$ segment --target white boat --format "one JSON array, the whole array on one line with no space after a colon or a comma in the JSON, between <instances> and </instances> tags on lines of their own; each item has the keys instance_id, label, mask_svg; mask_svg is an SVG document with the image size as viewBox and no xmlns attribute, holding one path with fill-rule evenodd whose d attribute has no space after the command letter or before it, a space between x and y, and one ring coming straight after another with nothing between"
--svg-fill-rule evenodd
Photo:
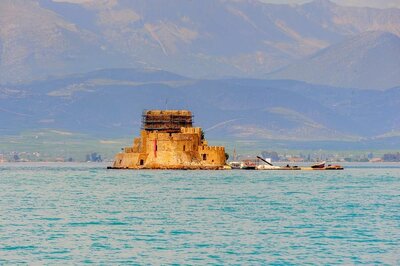
<instances>
[{"instance_id":1,"label":"white boat","mask_svg":"<svg viewBox=\"0 0 400 266\"><path fill-rule=\"evenodd\" d=\"M229 162L228 165L233 169L240 169L241 167L241 162Z\"/></svg>"},{"instance_id":2,"label":"white boat","mask_svg":"<svg viewBox=\"0 0 400 266\"><path fill-rule=\"evenodd\" d=\"M256 169L259 170L280 170L281 168L280 166L266 165L258 165Z\"/></svg>"}]
</instances>

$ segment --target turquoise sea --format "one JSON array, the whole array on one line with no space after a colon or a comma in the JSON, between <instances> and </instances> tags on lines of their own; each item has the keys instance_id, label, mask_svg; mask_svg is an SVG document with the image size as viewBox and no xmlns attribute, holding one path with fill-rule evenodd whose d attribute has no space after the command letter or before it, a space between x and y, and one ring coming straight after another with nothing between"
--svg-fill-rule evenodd
<instances>
[{"instance_id":1,"label":"turquoise sea","mask_svg":"<svg viewBox=\"0 0 400 266\"><path fill-rule=\"evenodd\" d=\"M0 164L0 265L30 264L63 265L92 264L98 265L167 264L235 264L248 265L337 264L400 265L400 165L366 165L349 167L343 171L308 172L288 171L144 171L106 170L102 164Z\"/></svg>"}]
</instances>

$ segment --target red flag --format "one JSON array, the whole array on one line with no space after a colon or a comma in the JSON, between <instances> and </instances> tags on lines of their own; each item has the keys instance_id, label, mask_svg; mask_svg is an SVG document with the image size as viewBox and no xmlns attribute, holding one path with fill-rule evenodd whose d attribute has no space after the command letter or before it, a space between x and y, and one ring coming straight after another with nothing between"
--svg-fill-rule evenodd
<instances>
[{"instance_id":1,"label":"red flag","mask_svg":"<svg viewBox=\"0 0 400 266\"><path fill-rule=\"evenodd\" d=\"M154 156L156 159L157 155L157 139L155 139L154 142Z\"/></svg>"}]
</instances>

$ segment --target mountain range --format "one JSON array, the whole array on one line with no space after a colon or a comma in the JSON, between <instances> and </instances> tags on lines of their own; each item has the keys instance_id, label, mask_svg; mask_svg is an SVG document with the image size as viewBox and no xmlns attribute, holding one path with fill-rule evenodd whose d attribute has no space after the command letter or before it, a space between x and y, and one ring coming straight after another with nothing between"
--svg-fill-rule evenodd
<instances>
[{"instance_id":1,"label":"mountain range","mask_svg":"<svg viewBox=\"0 0 400 266\"><path fill-rule=\"evenodd\" d=\"M400 83L400 37L390 33L384 32L365 32L322 50L311 56L292 64L289 66L269 75L269 78L278 79L288 79L305 81L316 84L322 84L340 87L371 89L383 89L397 87Z\"/></svg>"},{"instance_id":2,"label":"mountain range","mask_svg":"<svg viewBox=\"0 0 400 266\"><path fill-rule=\"evenodd\" d=\"M400 136L400 87L382 91L349 89L309 84L304 82L284 80L230 79L208 80L191 79L164 71L124 69L112 69L92 72L14 86L0 87L0 120L2 124L0 131L2 135L10 135L32 129L55 129L72 132L79 132L101 137L114 137L132 135L139 131L141 124L141 112L145 109L189 109L194 112L196 123L204 128L207 134L214 138L239 139L259 139L305 141L361 141L369 139L382 139Z\"/></svg>"},{"instance_id":3,"label":"mountain range","mask_svg":"<svg viewBox=\"0 0 400 266\"><path fill-rule=\"evenodd\" d=\"M111 138L136 134L140 128L141 112L145 109L189 109L194 112L197 125L202 126L210 138L294 142L308 142L313 141L343 143L384 143L395 146L400 142L400 9L380 9L340 6L327 0L318 0L302 5L266 4L256 0L210 0L198 1L176 0L110 0L67 2L60 0L1 0L0 5L0 136L17 135L24 131L51 129Z\"/></svg>"},{"instance_id":4,"label":"mountain range","mask_svg":"<svg viewBox=\"0 0 400 266\"><path fill-rule=\"evenodd\" d=\"M398 85L399 70L396 66L399 47L400 25L400 9L380 9L340 6L327 0L318 0L301 5L286 5L268 4L255 0L208 0L198 1L176 0L104 0L76 3L48 0L2 0L0 4L0 83L15 84L56 76L108 68L148 68L161 69L194 78L246 77L267 79L276 78L294 79L314 83L344 87L375 89L389 88ZM382 53L385 57L370 69L372 60ZM332 65L343 66L352 65L336 71ZM379 75L391 68L395 69L383 77Z\"/></svg>"}]
</instances>

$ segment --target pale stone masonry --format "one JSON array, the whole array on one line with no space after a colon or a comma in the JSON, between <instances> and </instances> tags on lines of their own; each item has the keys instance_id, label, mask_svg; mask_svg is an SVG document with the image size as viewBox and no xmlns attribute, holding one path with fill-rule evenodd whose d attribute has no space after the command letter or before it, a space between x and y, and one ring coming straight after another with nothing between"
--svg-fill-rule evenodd
<instances>
[{"instance_id":1,"label":"pale stone masonry","mask_svg":"<svg viewBox=\"0 0 400 266\"><path fill-rule=\"evenodd\" d=\"M192 112L185 110L151 110L143 112L143 122L140 137L134 139L132 147L127 147L120 153L115 156L115 160L112 168L121 169L222 169L226 163L225 152L225 148L221 146L208 146L207 141L203 138L202 129L198 127L192 127Z\"/></svg>"}]
</instances>

